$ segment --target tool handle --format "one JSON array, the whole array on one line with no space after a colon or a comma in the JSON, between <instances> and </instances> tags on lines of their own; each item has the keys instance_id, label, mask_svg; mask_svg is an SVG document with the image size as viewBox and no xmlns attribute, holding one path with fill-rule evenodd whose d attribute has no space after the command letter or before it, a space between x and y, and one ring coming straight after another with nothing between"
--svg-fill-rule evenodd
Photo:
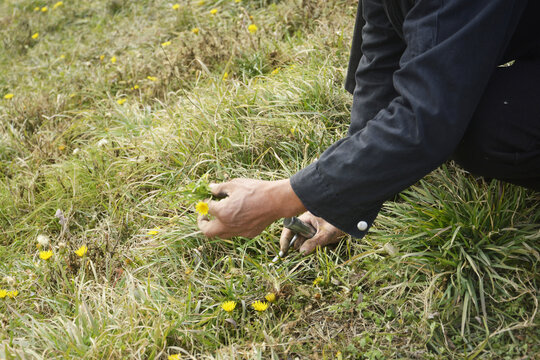
<instances>
[{"instance_id":1,"label":"tool handle","mask_svg":"<svg viewBox=\"0 0 540 360\"><path fill-rule=\"evenodd\" d=\"M297 217L290 217L288 218L284 218L283 222L284 226L295 233L300 235L306 238L310 238L315 235L317 231L315 228L301 220Z\"/></svg>"}]
</instances>

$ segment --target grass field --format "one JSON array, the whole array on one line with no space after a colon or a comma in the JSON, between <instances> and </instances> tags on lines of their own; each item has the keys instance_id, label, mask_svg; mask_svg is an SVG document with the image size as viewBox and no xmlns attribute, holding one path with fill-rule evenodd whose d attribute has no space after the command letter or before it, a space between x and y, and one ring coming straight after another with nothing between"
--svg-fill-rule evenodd
<instances>
[{"instance_id":1,"label":"grass field","mask_svg":"<svg viewBox=\"0 0 540 360\"><path fill-rule=\"evenodd\" d=\"M350 0L309 0L127 1L123 0L65 1L3 0L0 4L0 347L0 359L175 359L257 359L474 359L533 359L540 353L539 287L540 195L496 180L486 184L448 163L386 205L369 235L362 240L346 239L337 246L304 258L294 253L274 267L268 264L277 252L281 224L275 223L255 239L207 240L196 229L195 203L204 197L205 184L239 177L282 179L295 173L347 132L351 96L342 89L357 2ZM253 311L252 303L271 293L277 297L264 312ZM228 313L221 307L225 301L235 301L236 307Z\"/></svg>"}]
</instances>

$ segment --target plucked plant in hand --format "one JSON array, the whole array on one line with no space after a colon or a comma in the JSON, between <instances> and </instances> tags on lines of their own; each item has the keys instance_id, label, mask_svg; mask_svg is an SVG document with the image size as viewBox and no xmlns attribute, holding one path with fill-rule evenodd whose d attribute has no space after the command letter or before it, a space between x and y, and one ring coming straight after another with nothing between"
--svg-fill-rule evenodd
<instances>
[{"instance_id":1,"label":"plucked plant in hand","mask_svg":"<svg viewBox=\"0 0 540 360\"><path fill-rule=\"evenodd\" d=\"M180 193L184 199L191 202L195 202L207 199L211 196L211 192L209 187L208 178L208 173L203 176L195 181L191 182L185 186L181 189Z\"/></svg>"}]
</instances>

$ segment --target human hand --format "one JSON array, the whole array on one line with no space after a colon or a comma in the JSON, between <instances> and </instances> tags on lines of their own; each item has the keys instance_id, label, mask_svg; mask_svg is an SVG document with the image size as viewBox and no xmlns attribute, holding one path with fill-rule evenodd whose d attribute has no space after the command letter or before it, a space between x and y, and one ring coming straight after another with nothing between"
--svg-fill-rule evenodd
<instances>
[{"instance_id":1,"label":"human hand","mask_svg":"<svg viewBox=\"0 0 540 360\"><path fill-rule=\"evenodd\" d=\"M317 231L313 238L307 239L299 234L293 246L297 250L306 255L311 253L319 246L323 247L332 244L337 243L345 233L321 218L315 216L309 212L306 212L299 217L299 219L308 224L314 227ZM284 228L281 235L280 242L280 251L286 253L289 247L289 243L294 234L291 230Z\"/></svg>"},{"instance_id":2,"label":"human hand","mask_svg":"<svg viewBox=\"0 0 540 360\"><path fill-rule=\"evenodd\" d=\"M208 200L209 214L215 217L211 220L206 216L199 216L198 225L205 236L210 237L218 236L222 238L229 238L235 236L253 237L259 234L270 224L281 217L293 216L305 210L304 206L293 191L288 179L276 181L266 181L251 179L234 179L228 182L219 184L210 184L210 190L214 196L224 198L218 201Z\"/></svg>"}]
</instances>

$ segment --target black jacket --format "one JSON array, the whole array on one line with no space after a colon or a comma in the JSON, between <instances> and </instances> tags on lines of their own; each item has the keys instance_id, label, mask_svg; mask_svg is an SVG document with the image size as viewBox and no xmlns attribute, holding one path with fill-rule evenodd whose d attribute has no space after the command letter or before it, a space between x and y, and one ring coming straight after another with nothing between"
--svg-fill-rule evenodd
<instances>
[{"instance_id":1,"label":"black jacket","mask_svg":"<svg viewBox=\"0 0 540 360\"><path fill-rule=\"evenodd\" d=\"M517 58L540 55L540 11L539 0L511 0L364 0L360 2L353 40L346 89L354 95L348 136L338 141L325 151L318 160L291 177L291 186L308 210L346 232L357 237L362 237L377 215L383 202L414 183L448 159L459 143L496 66Z\"/></svg>"}]
</instances>

